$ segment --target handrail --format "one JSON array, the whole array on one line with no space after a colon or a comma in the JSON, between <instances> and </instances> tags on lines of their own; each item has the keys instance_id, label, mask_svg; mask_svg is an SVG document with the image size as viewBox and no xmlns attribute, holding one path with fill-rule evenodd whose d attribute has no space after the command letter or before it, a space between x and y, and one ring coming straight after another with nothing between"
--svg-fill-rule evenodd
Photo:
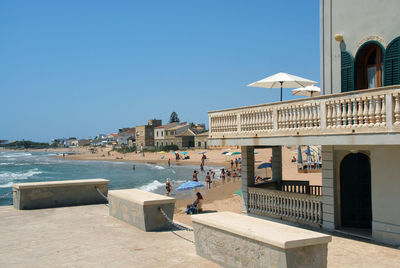
<instances>
[{"instance_id":1,"label":"handrail","mask_svg":"<svg viewBox=\"0 0 400 268\"><path fill-rule=\"evenodd\" d=\"M210 138L221 138L255 136L274 136L309 135L348 133L400 132L400 85L380 88L356 91L282 102L266 104L209 112Z\"/></svg>"}]
</instances>

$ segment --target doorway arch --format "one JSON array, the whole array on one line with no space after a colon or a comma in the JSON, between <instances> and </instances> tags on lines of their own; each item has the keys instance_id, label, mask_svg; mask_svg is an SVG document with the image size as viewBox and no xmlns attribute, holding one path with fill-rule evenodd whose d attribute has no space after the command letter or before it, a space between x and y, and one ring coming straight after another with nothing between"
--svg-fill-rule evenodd
<instances>
[{"instance_id":1,"label":"doorway arch","mask_svg":"<svg viewBox=\"0 0 400 268\"><path fill-rule=\"evenodd\" d=\"M340 166L340 178L341 222L341 226L355 228L364 228L371 229L372 223L372 213L371 190L371 174L370 159L366 154L360 153L350 153L342 159Z\"/></svg>"}]
</instances>

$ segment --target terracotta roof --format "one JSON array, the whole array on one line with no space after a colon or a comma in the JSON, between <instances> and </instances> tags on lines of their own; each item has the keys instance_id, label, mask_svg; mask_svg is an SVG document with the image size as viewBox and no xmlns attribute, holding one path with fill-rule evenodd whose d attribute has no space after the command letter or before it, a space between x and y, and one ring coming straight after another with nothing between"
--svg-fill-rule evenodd
<instances>
[{"instance_id":1,"label":"terracotta roof","mask_svg":"<svg viewBox=\"0 0 400 268\"><path fill-rule=\"evenodd\" d=\"M177 130L183 127L187 126L187 124L182 124L184 125L178 125L171 128L168 130Z\"/></svg>"}]
</instances>

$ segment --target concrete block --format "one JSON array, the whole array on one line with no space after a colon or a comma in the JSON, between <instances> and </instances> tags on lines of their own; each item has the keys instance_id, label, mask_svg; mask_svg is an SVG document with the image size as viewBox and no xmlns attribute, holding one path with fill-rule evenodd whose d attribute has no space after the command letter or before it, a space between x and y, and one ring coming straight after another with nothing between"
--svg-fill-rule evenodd
<instances>
[{"instance_id":1,"label":"concrete block","mask_svg":"<svg viewBox=\"0 0 400 268\"><path fill-rule=\"evenodd\" d=\"M325 196L333 197L334 195L334 188L330 187L323 187L322 190L322 195Z\"/></svg>"},{"instance_id":2,"label":"concrete block","mask_svg":"<svg viewBox=\"0 0 400 268\"><path fill-rule=\"evenodd\" d=\"M322 201L323 205L327 204L330 205L334 205L334 197L332 196L323 195L322 197Z\"/></svg>"},{"instance_id":3,"label":"concrete block","mask_svg":"<svg viewBox=\"0 0 400 268\"><path fill-rule=\"evenodd\" d=\"M322 171L322 177L323 179L327 178L332 179L334 178L334 175L333 170L328 170L323 168Z\"/></svg>"},{"instance_id":4,"label":"concrete block","mask_svg":"<svg viewBox=\"0 0 400 268\"><path fill-rule=\"evenodd\" d=\"M328 213L324 211L323 214L323 221L334 222L334 214L330 213Z\"/></svg>"},{"instance_id":5,"label":"concrete block","mask_svg":"<svg viewBox=\"0 0 400 268\"><path fill-rule=\"evenodd\" d=\"M279 223L230 212L217 213L197 215L193 215L192 219L194 230L196 251L198 255L222 265L225 267L327 267L327 245L331 240L331 236Z\"/></svg>"},{"instance_id":6,"label":"concrete block","mask_svg":"<svg viewBox=\"0 0 400 268\"><path fill-rule=\"evenodd\" d=\"M126 189L124 190L114 190L109 192L109 215L117 218L145 231L155 231L170 230L172 226L165 218L158 208L162 208L169 218L173 220L174 207L176 199L169 197L135 189Z\"/></svg>"},{"instance_id":7,"label":"concrete block","mask_svg":"<svg viewBox=\"0 0 400 268\"><path fill-rule=\"evenodd\" d=\"M323 178L322 181L322 185L324 189L324 187L333 188L334 186L334 182L333 184L334 180L331 178Z\"/></svg>"},{"instance_id":8,"label":"concrete block","mask_svg":"<svg viewBox=\"0 0 400 268\"><path fill-rule=\"evenodd\" d=\"M87 179L83 180L75 180L53 181L40 182L20 183L13 184L13 200L14 208L22 210L25 209L40 209L47 208L71 206L95 204L101 204L107 202L105 198L100 195L96 189L96 187L105 195L107 196L109 180L101 179Z\"/></svg>"}]
</instances>

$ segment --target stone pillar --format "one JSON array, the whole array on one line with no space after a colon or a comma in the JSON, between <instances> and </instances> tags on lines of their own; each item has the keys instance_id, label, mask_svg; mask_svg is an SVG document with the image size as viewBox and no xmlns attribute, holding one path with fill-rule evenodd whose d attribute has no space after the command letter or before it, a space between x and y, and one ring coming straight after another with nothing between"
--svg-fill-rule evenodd
<instances>
[{"instance_id":1,"label":"stone pillar","mask_svg":"<svg viewBox=\"0 0 400 268\"><path fill-rule=\"evenodd\" d=\"M276 147L272 147L272 180L278 183L278 185L280 185L282 180L282 146L274 146Z\"/></svg>"},{"instance_id":2,"label":"stone pillar","mask_svg":"<svg viewBox=\"0 0 400 268\"><path fill-rule=\"evenodd\" d=\"M254 147L252 146L242 146L241 148L242 162L242 174L241 172L242 178L242 213L247 214L248 212L248 187L254 186L255 181L254 178L254 173L255 175L254 168Z\"/></svg>"},{"instance_id":3,"label":"stone pillar","mask_svg":"<svg viewBox=\"0 0 400 268\"><path fill-rule=\"evenodd\" d=\"M329 230L335 230L335 204L334 200L335 192L335 180L334 169L335 165L334 158L334 150L333 146L325 145L321 146L322 154L322 189L323 221L323 228Z\"/></svg>"}]
</instances>

